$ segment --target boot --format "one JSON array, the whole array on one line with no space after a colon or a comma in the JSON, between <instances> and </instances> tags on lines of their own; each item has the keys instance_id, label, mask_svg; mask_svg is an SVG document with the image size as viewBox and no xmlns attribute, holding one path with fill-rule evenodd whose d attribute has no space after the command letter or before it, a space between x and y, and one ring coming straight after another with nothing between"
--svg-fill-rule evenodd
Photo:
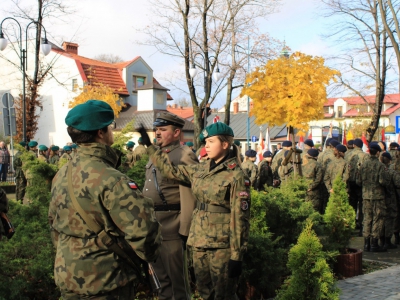
<instances>
[{"instance_id":1,"label":"boot","mask_svg":"<svg viewBox=\"0 0 400 300\"><path fill-rule=\"evenodd\" d=\"M395 245L399 245L400 244L399 233L400 232L395 232L394 235L395 238L394 243Z\"/></svg>"},{"instance_id":2,"label":"boot","mask_svg":"<svg viewBox=\"0 0 400 300\"><path fill-rule=\"evenodd\" d=\"M365 252L369 252L370 250L371 245L370 242L370 238L364 238L364 250Z\"/></svg>"},{"instance_id":3,"label":"boot","mask_svg":"<svg viewBox=\"0 0 400 300\"><path fill-rule=\"evenodd\" d=\"M384 236L380 236L379 239L380 243L380 247L383 248L385 244L385 237Z\"/></svg>"},{"instance_id":4,"label":"boot","mask_svg":"<svg viewBox=\"0 0 400 300\"><path fill-rule=\"evenodd\" d=\"M385 249L397 249L397 246L391 243L391 239L390 237L386 237L385 240L384 250Z\"/></svg>"},{"instance_id":5,"label":"boot","mask_svg":"<svg viewBox=\"0 0 400 300\"><path fill-rule=\"evenodd\" d=\"M387 250L388 249L381 248L378 244L378 239L376 238L372 238L372 240L370 250L372 252L386 252Z\"/></svg>"},{"instance_id":6,"label":"boot","mask_svg":"<svg viewBox=\"0 0 400 300\"><path fill-rule=\"evenodd\" d=\"M359 227L359 237L363 237L363 227L361 224Z\"/></svg>"}]
</instances>

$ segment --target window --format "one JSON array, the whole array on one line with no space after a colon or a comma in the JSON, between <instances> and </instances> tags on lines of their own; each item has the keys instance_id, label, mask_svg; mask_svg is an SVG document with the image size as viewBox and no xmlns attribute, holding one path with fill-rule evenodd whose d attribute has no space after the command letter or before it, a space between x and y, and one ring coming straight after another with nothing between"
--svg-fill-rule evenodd
<instances>
[{"instance_id":1,"label":"window","mask_svg":"<svg viewBox=\"0 0 400 300\"><path fill-rule=\"evenodd\" d=\"M323 107L324 111L325 114L329 114L329 106L325 106Z\"/></svg>"},{"instance_id":2,"label":"window","mask_svg":"<svg viewBox=\"0 0 400 300\"><path fill-rule=\"evenodd\" d=\"M157 104L163 104L164 102L164 96L162 92L157 92L156 96L156 100Z\"/></svg>"},{"instance_id":3,"label":"window","mask_svg":"<svg viewBox=\"0 0 400 300\"><path fill-rule=\"evenodd\" d=\"M77 92L78 88L78 86L77 79L72 79L72 90L73 92Z\"/></svg>"},{"instance_id":4,"label":"window","mask_svg":"<svg viewBox=\"0 0 400 300\"><path fill-rule=\"evenodd\" d=\"M138 90L136 89L144 85L146 80L146 77L142 76L138 76L134 75L133 78L133 91L134 91Z\"/></svg>"},{"instance_id":5,"label":"window","mask_svg":"<svg viewBox=\"0 0 400 300\"><path fill-rule=\"evenodd\" d=\"M338 113L338 117L341 118L343 114L343 107L342 106L338 106L337 109Z\"/></svg>"}]
</instances>

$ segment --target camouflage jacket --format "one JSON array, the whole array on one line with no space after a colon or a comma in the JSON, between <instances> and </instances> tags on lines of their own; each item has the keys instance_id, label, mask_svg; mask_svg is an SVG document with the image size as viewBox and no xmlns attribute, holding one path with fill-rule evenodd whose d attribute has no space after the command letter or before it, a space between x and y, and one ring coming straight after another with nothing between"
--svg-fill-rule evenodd
<instances>
[{"instance_id":1,"label":"camouflage jacket","mask_svg":"<svg viewBox=\"0 0 400 300\"><path fill-rule=\"evenodd\" d=\"M362 195L363 199L372 200L381 200L385 198L385 191L384 187L390 184L385 166L379 160L376 156L368 155L360 167L360 171L357 173L357 177L356 184L362 186Z\"/></svg>"},{"instance_id":2,"label":"camouflage jacket","mask_svg":"<svg viewBox=\"0 0 400 300\"><path fill-rule=\"evenodd\" d=\"M198 202L213 206L220 207L227 209L228 213L219 213L196 209L194 211L187 244L197 248L231 248L231 260L242 261L244 253L247 247L249 232L250 204L250 181L239 165L237 159L233 155L218 165L210 171L211 159L203 163L192 165L175 165L171 163L167 154L150 146L148 152L153 162L166 178L175 179L187 184L191 183L193 194Z\"/></svg>"},{"instance_id":3,"label":"camouflage jacket","mask_svg":"<svg viewBox=\"0 0 400 300\"><path fill-rule=\"evenodd\" d=\"M9 208L8 200L6 194L3 189L0 188L0 212L7 213ZM1 221L0 222L0 241L3 234L4 235L5 233L4 228Z\"/></svg>"},{"instance_id":4,"label":"camouflage jacket","mask_svg":"<svg viewBox=\"0 0 400 300\"><path fill-rule=\"evenodd\" d=\"M282 161L285 157L284 158L284 154L286 150L282 149L274 156L272 160L272 164L271 166L274 177L274 179L279 179L279 168L281 165Z\"/></svg>"},{"instance_id":5,"label":"camouflage jacket","mask_svg":"<svg viewBox=\"0 0 400 300\"><path fill-rule=\"evenodd\" d=\"M59 161L60 158L59 155L54 155L51 157L49 157L49 163L52 164L57 165Z\"/></svg>"},{"instance_id":6,"label":"camouflage jacket","mask_svg":"<svg viewBox=\"0 0 400 300\"><path fill-rule=\"evenodd\" d=\"M322 175L321 168L320 164L316 161L318 160L307 155L307 160L303 160L302 169L303 176L304 178L312 180L309 187L312 190L316 189L322 181L323 180Z\"/></svg>"},{"instance_id":7,"label":"camouflage jacket","mask_svg":"<svg viewBox=\"0 0 400 300\"><path fill-rule=\"evenodd\" d=\"M353 154L354 148L353 149L349 149L345 152L344 159L348 164L350 162L350 158L351 158Z\"/></svg>"},{"instance_id":8,"label":"camouflage jacket","mask_svg":"<svg viewBox=\"0 0 400 300\"><path fill-rule=\"evenodd\" d=\"M329 163L329 162L335 158L333 150L334 149L328 148L319 155L317 161L320 165L322 169L323 174L324 176L324 174Z\"/></svg>"},{"instance_id":9,"label":"camouflage jacket","mask_svg":"<svg viewBox=\"0 0 400 300\"><path fill-rule=\"evenodd\" d=\"M38 160L40 160L40 161L48 163L48 160L44 155L40 154L38 156Z\"/></svg>"},{"instance_id":10,"label":"camouflage jacket","mask_svg":"<svg viewBox=\"0 0 400 300\"><path fill-rule=\"evenodd\" d=\"M265 185L269 186L273 186L273 178L272 169L270 165L266 160L262 160L258 166L258 170L259 174L256 183L256 187L254 187L258 190L264 190Z\"/></svg>"},{"instance_id":11,"label":"camouflage jacket","mask_svg":"<svg viewBox=\"0 0 400 300\"><path fill-rule=\"evenodd\" d=\"M135 251L139 257L147 261L154 261L158 255L158 247L161 242L159 223L155 219L152 199L143 197L135 182L115 169L120 155L112 148L99 143L80 144L77 154L71 161L72 165L72 185L75 197L89 218L93 218L109 235L113 236L118 243L125 246L126 252ZM63 166L53 179L52 188L52 196L48 215L52 230L52 238L56 248L56 255L54 269L55 282L60 289L70 291L80 295L96 295L100 293L106 293L125 285L137 278L134 270L123 260L105 246L101 240L86 224L79 215L72 203L69 195L67 173L70 163Z\"/></svg>"},{"instance_id":12,"label":"camouflage jacket","mask_svg":"<svg viewBox=\"0 0 400 300\"><path fill-rule=\"evenodd\" d=\"M356 182L357 176L358 173L361 165L369 156L368 154L364 152L359 148L355 148L351 153L351 157L350 155L348 159L349 173L349 182Z\"/></svg>"},{"instance_id":13,"label":"camouflage jacket","mask_svg":"<svg viewBox=\"0 0 400 300\"><path fill-rule=\"evenodd\" d=\"M126 155L125 165L130 168L134 166L135 161L133 156L133 152L128 150L128 151Z\"/></svg>"},{"instance_id":14,"label":"camouflage jacket","mask_svg":"<svg viewBox=\"0 0 400 300\"><path fill-rule=\"evenodd\" d=\"M241 168L250 179L251 183L252 186L255 187L255 184L258 177L258 169L256 165L251 160L247 160L241 164Z\"/></svg>"},{"instance_id":15,"label":"camouflage jacket","mask_svg":"<svg viewBox=\"0 0 400 300\"><path fill-rule=\"evenodd\" d=\"M23 162L22 164L21 155L25 152L19 151L15 154L14 159L15 177L18 178L25 178L22 168Z\"/></svg>"},{"instance_id":16,"label":"camouflage jacket","mask_svg":"<svg viewBox=\"0 0 400 300\"><path fill-rule=\"evenodd\" d=\"M343 158L340 158L334 157L334 159L330 161L326 168L324 175L324 182L327 189L329 191L332 189L333 183L337 176L340 175L345 183L347 183L349 177L349 173L348 166L346 162Z\"/></svg>"},{"instance_id":17,"label":"camouflage jacket","mask_svg":"<svg viewBox=\"0 0 400 300\"><path fill-rule=\"evenodd\" d=\"M140 160L142 156L146 154L146 147L142 145L138 145L133 151L132 153L133 157L133 161L136 162Z\"/></svg>"},{"instance_id":18,"label":"camouflage jacket","mask_svg":"<svg viewBox=\"0 0 400 300\"><path fill-rule=\"evenodd\" d=\"M391 164L392 162L392 164L396 164L397 159L396 156L396 155L398 151L394 149L392 150L387 151L389 152L392 158Z\"/></svg>"}]
</instances>

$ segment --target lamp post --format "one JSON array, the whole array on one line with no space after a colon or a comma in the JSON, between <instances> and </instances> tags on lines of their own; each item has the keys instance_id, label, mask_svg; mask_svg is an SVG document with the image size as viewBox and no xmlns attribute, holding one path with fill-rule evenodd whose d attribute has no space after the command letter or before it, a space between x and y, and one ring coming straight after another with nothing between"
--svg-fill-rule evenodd
<instances>
[{"instance_id":1,"label":"lamp post","mask_svg":"<svg viewBox=\"0 0 400 300\"><path fill-rule=\"evenodd\" d=\"M25 84L27 65L27 51L28 49L27 44L28 34L27 36L28 29L30 25L35 24L37 29L40 26L44 31L45 36L44 41L41 45L41 50L45 56L49 54L51 50L51 46L52 45L48 44L46 31L44 27L40 23L33 21L28 24L25 30L25 48L22 47L23 43L22 42L22 29L20 23L15 19L11 17L6 17L8 18L3 19L0 25L0 51L2 51L7 47L8 41L4 37L3 33L2 28L4 21L8 20L12 20L16 22L19 28L19 41L20 59L22 75L23 79L22 83L23 95L23 125L22 123L23 131L23 141L27 143L26 132L26 97Z\"/></svg>"},{"instance_id":2,"label":"lamp post","mask_svg":"<svg viewBox=\"0 0 400 300\"><path fill-rule=\"evenodd\" d=\"M204 65L203 64L204 72L204 93L208 92L207 91L207 74L208 74L210 70L210 65L209 67L210 60L208 60L208 64L206 61L204 56L200 53L196 53L193 58L192 65L193 66L189 69L189 73L192 79L197 75L198 71L196 68L195 64L195 60L196 56L200 55L203 59ZM217 63L217 68L216 72L213 73L213 77L215 81L217 81L222 78L222 73L221 75L218 65L218 61ZM204 112L204 128L206 127L207 123L207 108L205 103ZM217 59L213 56L210 56L209 59L212 58ZM211 88L210 91L211 93Z\"/></svg>"}]
</instances>

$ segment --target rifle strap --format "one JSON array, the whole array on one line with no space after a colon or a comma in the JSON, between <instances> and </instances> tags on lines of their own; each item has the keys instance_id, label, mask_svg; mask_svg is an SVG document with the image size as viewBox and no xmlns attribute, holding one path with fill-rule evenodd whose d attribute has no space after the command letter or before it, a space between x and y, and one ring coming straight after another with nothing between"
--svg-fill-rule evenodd
<instances>
[{"instance_id":1,"label":"rifle strap","mask_svg":"<svg viewBox=\"0 0 400 300\"><path fill-rule=\"evenodd\" d=\"M106 245L108 249L112 251L119 256L127 261L134 269L139 277L141 276L140 269L134 263L131 259L112 238L104 229L102 229L100 225L87 215L87 214L82 208L75 197L72 185L72 160L69 161L67 178L68 180L68 191L72 201L73 206L77 211L91 231L95 232L98 237L100 238L104 245Z\"/></svg>"},{"instance_id":2,"label":"rifle strap","mask_svg":"<svg viewBox=\"0 0 400 300\"><path fill-rule=\"evenodd\" d=\"M153 167L152 171L154 179L154 183L158 193L164 205L168 205L168 203L158 183L157 177L156 174L156 169L157 168Z\"/></svg>"}]
</instances>

